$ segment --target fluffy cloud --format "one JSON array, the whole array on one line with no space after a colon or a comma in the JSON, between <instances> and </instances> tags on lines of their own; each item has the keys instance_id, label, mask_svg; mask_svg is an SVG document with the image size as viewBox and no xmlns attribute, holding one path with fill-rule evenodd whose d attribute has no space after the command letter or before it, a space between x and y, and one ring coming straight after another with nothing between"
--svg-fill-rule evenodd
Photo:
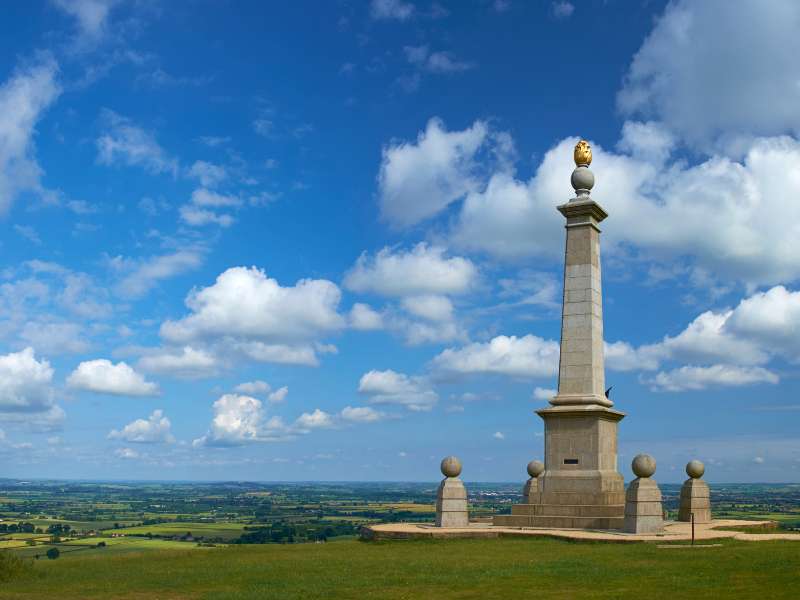
<instances>
[{"instance_id":1,"label":"fluffy cloud","mask_svg":"<svg viewBox=\"0 0 800 600\"><path fill-rule=\"evenodd\" d=\"M795 363L800 363L800 291L790 291L782 286L776 286L764 292L759 292L743 300L730 315L726 323L726 329L733 334L761 346L761 352L774 352Z\"/></svg>"},{"instance_id":2,"label":"fluffy cloud","mask_svg":"<svg viewBox=\"0 0 800 600\"><path fill-rule=\"evenodd\" d=\"M58 64L50 57L45 55L26 68L18 68L8 80L0 86L0 134L0 216L6 212L19 193L26 191L32 191L41 195L49 195L40 183L42 171L35 158L35 149L33 141L36 124L60 94L60 87L57 82Z\"/></svg>"},{"instance_id":3,"label":"fluffy cloud","mask_svg":"<svg viewBox=\"0 0 800 600\"><path fill-rule=\"evenodd\" d=\"M256 380L254 381L241 383L235 387L235 391L245 394L251 395L260 394L265 394L271 391L271 387L268 383L261 380Z\"/></svg>"},{"instance_id":4,"label":"fluffy cloud","mask_svg":"<svg viewBox=\"0 0 800 600\"><path fill-rule=\"evenodd\" d=\"M377 330L383 328L383 320L382 315L373 309L368 305L361 303L355 303L352 307L349 314L349 322L351 328L364 331L369 330Z\"/></svg>"},{"instance_id":5,"label":"fluffy cloud","mask_svg":"<svg viewBox=\"0 0 800 600\"><path fill-rule=\"evenodd\" d=\"M661 262L688 259L692 268L753 284L768 284L800 278L800 263L793 258L800 252L800 231L795 223L800 221L800 205L782 202L786 194L800 194L800 179L788 175L782 165L800 161L800 142L787 138L754 139L740 163L717 155L691 167L681 161L661 165L653 159L654 148L648 148L646 156L609 153L595 144L593 168L598 180L592 194L612 215L604 226L604 248L612 254L622 244L639 249L641 257ZM451 236L456 247L485 252L502 259L518 259L524 256L542 256L556 260L563 251L563 219L554 208L568 199L568 177L573 168L571 154L576 138L564 139L546 153L534 177L525 183L504 172L495 173L484 187L467 195ZM630 148L646 148L646 143L630 141L637 133L629 133Z\"/></svg>"},{"instance_id":6,"label":"fluffy cloud","mask_svg":"<svg viewBox=\"0 0 800 600\"><path fill-rule=\"evenodd\" d=\"M314 429L329 428L334 426L334 421L331 415L317 408L312 413L304 413L300 415L295 422L295 427L302 431L306 431Z\"/></svg>"},{"instance_id":7,"label":"fluffy cloud","mask_svg":"<svg viewBox=\"0 0 800 600\"><path fill-rule=\"evenodd\" d=\"M121 430L112 430L107 437L110 439L119 440L134 443L173 443L175 439L171 432L171 421L164 415L162 410L158 409L153 412L148 419L137 419L127 425Z\"/></svg>"},{"instance_id":8,"label":"fluffy cloud","mask_svg":"<svg viewBox=\"0 0 800 600\"><path fill-rule=\"evenodd\" d=\"M444 378L457 377L476 374L489 374L528 378L550 377L557 373L559 354L559 344L551 340L545 340L533 335L521 337L500 335L485 343L473 343L458 349L448 348L432 359L430 365L436 375Z\"/></svg>"},{"instance_id":9,"label":"fluffy cloud","mask_svg":"<svg viewBox=\"0 0 800 600\"><path fill-rule=\"evenodd\" d=\"M178 377L209 377L216 374L218 363L218 359L209 351L188 346L176 350L159 351L142 357L137 363L139 368L148 372L160 373Z\"/></svg>"},{"instance_id":10,"label":"fluffy cloud","mask_svg":"<svg viewBox=\"0 0 800 600\"><path fill-rule=\"evenodd\" d=\"M347 406L341 411L340 415L343 420L351 422L366 423L376 422L385 419L387 414L369 407L355 407Z\"/></svg>"},{"instance_id":11,"label":"fluffy cloud","mask_svg":"<svg viewBox=\"0 0 800 600\"><path fill-rule=\"evenodd\" d=\"M544 388L536 387L533 392L532 399L548 401L557 395L557 390L553 389Z\"/></svg>"},{"instance_id":12,"label":"fluffy cloud","mask_svg":"<svg viewBox=\"0 0 800 600\"><path fill-rule=\"evenodd\" d=\"M461 294L470 290L477 280L478 270L470 260L462 257L445 257L445 248L419 243L410 251L383 249L372 258L363 253L345 276L344 285L350 290L364 293L368 292L388 296L402 296L436 294Z\"/></svg>"},{"instance_id":13,"label":"fluffy cloud","mask_svg":"<svg viewBox=\"0 0 800 600\"><path fill-rule=\"evenodd\" d=\"M212 407L214 415L209 432L204 436L193 441L193 445L198 446L208 445L215 446L222 446L239 445L250 442L278 441L286 438L285 428L281 422L276 420L264 421L264 416L263 406L260 400L249 396L234 394L225 394L215 401Z\"/></svg>"},{"instance_id":14,"label":"fluffy cloud","mask_svg":"<svg viewBox=\"0 0 800 600\"><path fill-rule=\"evenodd\" d=\"M423 377L413 377L390 370L381 371L371 370L363 375L359 382L358 392L367 396L369 402L376 404L394 404L403 405L411 410L418 411L430 410L438 400L438 394L432 390Z\"/></svg>"},{"instance_id":15,"label":"fluffy cloud","mask_svg":"<svg viewBox=\"0 0 800 600\"><path fill-rule=\"evenodd\" d=\"M185 301L192 313L177 321L168 321L162 324L161 335L170 342L185 343L197 340L220 341L255 360L301 364L317 364L316 354L331 349L314 343L319 336L337 331L344 327L345 321L337 311L341 294L339 288L330 281L306 279L291 287L284 287L257 268L233 267L220 274L213 285L192 292Z\"/></svg>"},{"instance_id":16,"label":"fluffy cloud","mask_svg":"<svg viewBox=\"0 0 800 600\"><path fill-rule=\"evenodd\" d=\"M153 134L137 126L130 120L112 111L106 109L103 113L103 120L105 124L105 133L98 138L96 142L98 153L97 159L100 164L109 165L120 163L130 166L138 166L153 174L167 173L177 176L179 168L177 161L169 156L156 140Z\"/></svg>"},{"instance_id":17,"label":"fluffy cloud","mask_svg":"<svg viewBox=\"0 0 800 600\"><path fill-rule=\"evenodd\" d=\"M556 19L567 19L573 14L575 7L572 3L564 0L560 0L551 3L551 8L553 15Z\"/></svg>"},{"instance_id":18,"label":"fluffy cloud","mask_svg":"<svg viewBox=\"0 0 800 600\"><path fill-rule=\"evenodd\" d=\"M110 12L114 5L118 4L119 0L53 0L54 5L76 19L81 34L87 38L98 38L105 32L108 19Z\"/></svg>"},{"instance_id":19,"label":"fluffy cloud","mask_svg":"<svg viewBox=\"0 0 800 600\"><path fill-rule=\"evenodd\" d=\"M80 363L67 379L68 387L97 393L130 396L150 396L159 394L158 386L154 383L146 381L144 377L124 362L114 364L104 358Z\"/></svg>"},{"instance_id":20,"label":"fluffy cloud","mask_svg":"<svg viewBox=\"0 0 800 600\"><path fill-rule=\"evenodd\" d=\"M118 458L127 459L137 459L141 456L137 451L126 447L127 448L121 448L117 449L114 453Z\"/></svg>"},{"instance_id":21,"label":"fluffy cloud","mask_svg":"<svg viewBox=\"0 0 800 600\"><path fill-rule=\"evenodd\" d=\"M403 307L410 313L416 316L432 321L448 321L452 319L453 313L453 304L446 296L429 295L405 297L402 302Z\"/></svg>"},{"instance_id":22,"label":"fluffy cloud","mask_svg":"<svg viewBox=\"0 0 800 600\"><path fill-rule=\"evenodd\" d=\"M188 225L198 227L213 224L228 227L234 223L234 218L228 214L220 214L211 209L239 207L242 203L239 198L218 193L203 187L193 191L190 204L186 204L180 207L179 211L181 219ZM207 172L210 167L205 167L200 180L212 178Z\"/></svg>"},{"instance_id":23,"label":"fluffy cloud","mask_svg":"<svg viewBox=\"0 0 800 600\"><path fill-rule=\"evenodd\" d=\"M332 427L336 424L333 416L319 409L301 414L291 426L285 424L280 417L267 418L262 401L250 396L238 394L225 394L215 401L212 407L214 415L208 434L193 441L194 447L207 446L230 446L256 442L277 442L290 440L300 434L308 434L311 430ZM279 396L289 391L287 387L277 391Z\"/></svg>"},{"instance_id":24,"label":"fluffy cloud","mask_svg":"<svg viewBox=\"0 0 800 600\"><path fill-rule=\"evenodd\" d=\"M53 431L61 429L66 416L64 410L55 403L55 391L52 386L53 370L47 360L37 360L33 348L27 348L21 351L0 356L0 421L6 425L17 424L36 431Z\"/></svg>"},{"instance_id":25,"label":"fluffy cloud","mask_svg":"<svg viewBox=\"0 0 800 600\"><path fill-rule=\"evenodd\" d=\"M382 217L394 226L408 227L437 214L451 203L479 186L477 174L479 167L475 160L478 151L486 140L489 133L487 124L478 120L468 129L458 132L447 132L439 119L431 119L425 131L420 133L416 143L398 143L384 148L379 176L380 204Z\"/></svg>"},{"instance_id":26,"label":"fluffy cloud","mask_svg":"<svg viewBox=\"0 0 800 600\"><path fill-rule=\"evenodd\" d=\"M34 347L48 354L72 354L86 352L89 348L89 344L84 337L83 327L77 323L65 322L53 322L27 321L19 333L19 338L27 345Z\"/></svg>"},{"instance_id":27,"label":"fluffy cloud","mask_svg":"<svg viewBox=\"0 0 800 600\"><path fill-rule=\"evenodd\" d=\"M763 292L758 292L742 300L735 308L701 313L677 336L666 336L659 342L635 348L626 342L607 343L605 348L606 364L609 369L621 371L650 371L658 369L662 363L669 361L713 366L711 375L724 376L728 365L747 367L764 365L776 357L795 363L800 362L800 292L793 292L780 285ZM769 381L762 370L746 369L732 374L731 382L753 383L759 381ZM704 372L692 371L686 376L700 378ZM761 379L748 376L757 374Z\"/></svg>"},{"instance_id":28,"label":"fluffy cloud","mask_svg":"<svg viewBox=\"0 0 800 600\"><path fill-rule=\"evenodd\" d=\"M750 385L760 383L777 384L780 378L774 373L761 367L747 367L717 364L705 367L685 366L669 371L657 373L652 379L644 379L654 391L671 391L676 392L690 390L702 390L710 387Z\"/></svg>"},{"instance_id":29,"label":"fluffy cloud","mask_svg":"<svg viewBox=\"0 0 800 600\"><path fill-rule=\"evenodd\" d=\"M238 206L242 203L238 198L221 194L205 188L199 188L193 191L191 198L193 203L198 206L211 207L227 207Z\"/></svg>"},{"instance_id":30,"label":"fluffy cloud","mask_svg":"<svg viewBox=\"0 0 800 600\"><path fill-rule=\"evenodd\" d=\"M470 63L458 60L452 53L444 51L439 51L431 52L426 44L419 46L405 46L404 51L409 62L421 69L433 73L451 73L462 72L471 68L474 66Z\"/></svg>"},{"instance_id":31,"label":"fluffy cloud","mask_svg":"<svg viewBox=\"0 0 800 600\"><path fill-rule=\"evenodd\" d=\"M161 281L197 268L203 263L204 251L200 248L190 248L181 250L168 254L154 256L143 259L132 259L119 256L110 260L110 267L122 277L115 287L117 293L127 298L140 298Z\"/></svg>"},{"instance_id":32,"label":"fluffy cloud","mask_svg":"<svg viewBox=\"0 0 800 600\"><path fill-rule=\"evenodd\" d=\"M800 132L800 115L796 109L800 102L800 87L786 83L800 80L800 68L791 49L796 48L796 25L800 18L800 6L792 0L778 0L765 4L756 0L744 0L724 6L714 2L690 2L682 0L669 4L633 60L618 98L619 107L626 113L658 118L690 144L703 149L724 148L731 151L751 137ZM730 77L729 65L737 65L736 76Z\"/></svg>"},{"instance_id":33,"label":"fluffy cloud","mask_svg":"<svg viewBox=\"0 0 800 600\"><path fill-rule=\"evenodd\" d=\"M36 361L34 350L30 347L21 351L0 356L0 412L22 412L31 413L47 411L53 407L54 401L54 392L51 386L54 371L47 360Z\"/></svg>"},{"instance_id":34,"label":"fluffy cloud","mask_svg":"<svg viewBox=\"0 0 800 600\"><path fill-rule=\"evenodd\" d=\"M285 402L288 395L289 390L288 386L284 386L268 394L267 398L269 403L274 404L279 404Z\"/></svg>"},{"instance_id":35,"label":"fluffy cloud","mask_svg":"<svg viewBox=\"0 0 800 600\"><path fill-rule=\"evenodd\" d=\"M198 227L214 224L218 225L224 228L231 226L234 222L234 218L227 214L219 214L213 211L197 207L197 206L189 204L180 207L179 212L182 221L191 226Z\"/></svg>"},{"instance_id":36,"label":"fluffy cloud","mask_svg":"<svg viewBox=\"0 0 800 600\"><path fill-rule=\"evenodd\" d=\"M404 21L409 19L414 15L415 9L414 5L408 2L401 0L372 0L370 7L370 16L376 20L395 20Z\"/></svg>"},{"instance_id":37,"label":"fluffy cloud","mask_svg":"<svg viewBox=\"0 0 800 600\"><path fill-rule=\"evenodd\" d=\"M198 159L188 170L188 176L198 179L203 187L213 187L225 180L228 174L224 167ZM200 192L198 189L195 193Z\"/></svg>"},{"instance_id":38,"label":"fluffy cloud","mask_svg":"<svg viewBox=\"0 0 800 600\"><path fill-rule=\"evenodd\" d=\"M252 360L259 362L311 366L319 366L319 360L317 354L318 350L316 346L308 344L268 344L258 341L236 342L226 344L228 348Z\"/></svg>"}]
</instances>

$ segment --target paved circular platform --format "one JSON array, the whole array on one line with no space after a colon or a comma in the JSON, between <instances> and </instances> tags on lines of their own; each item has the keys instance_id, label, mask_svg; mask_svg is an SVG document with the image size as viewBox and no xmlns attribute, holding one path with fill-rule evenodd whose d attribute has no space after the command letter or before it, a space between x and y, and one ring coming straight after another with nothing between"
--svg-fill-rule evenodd
<instances>
[{"instance_id":1,"label":"paved circular platform","mask_svg":"<svg viewBox=\"0 0 800 600\"><path fill-rule=\"evenodd\" d=\"M469 527L457 528L440 528L431 524L403 523L374 524L363 528L361 534L363 539L374 540L486 538L540 536L577 540L619 542L658 542L687 541L691 540L691 523L668 521L665 525L664 534L630 534L619 531L509 527L497 527L487 523L470 523ZM695 524L695 540L733 539L749 541L788 540L800 541L800 534L786 533L749 533L725 530L719 528L769 526L774 523L770 521L713 520L710 524Z\"/></svg>"}]
</instances>

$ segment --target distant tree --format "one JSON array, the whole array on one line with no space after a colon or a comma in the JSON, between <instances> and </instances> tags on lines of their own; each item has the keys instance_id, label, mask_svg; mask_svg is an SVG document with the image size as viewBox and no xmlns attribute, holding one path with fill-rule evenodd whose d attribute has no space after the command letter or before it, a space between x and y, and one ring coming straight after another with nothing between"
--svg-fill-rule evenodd
<instances>
[{"instance_id":1,"label":"distant tree","mask_svg":"<svg viewBox=\"0 0 800 600\"><path fill-rule=\"evenodd\" d=\"M57 559L60 555L60 551L58 550L59 549L54 547L47 550L46 554L47 558L53 560Z\"/></svg>"},{"instance_id":2,"label":"distant tree","mask_svg":"<svg viewBox=\"0 0 800 600\"><path fill-rule=\"evenodd\" d=\"M101 541L97 543L96 547L100 548L103 547L103 548L106 547L106 543L105 541Z\"/></svg>"}]
</instances>

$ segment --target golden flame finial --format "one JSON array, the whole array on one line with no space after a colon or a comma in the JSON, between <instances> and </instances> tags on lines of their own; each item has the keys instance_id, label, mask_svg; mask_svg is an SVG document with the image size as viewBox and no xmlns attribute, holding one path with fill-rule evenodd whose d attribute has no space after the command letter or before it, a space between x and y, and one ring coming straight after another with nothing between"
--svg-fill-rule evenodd
<instances>
[{"instance_id":1,"label":"golden flame finial","mask_svg":"<svg viewBox=\"0 0 800 600\"><path fill-rule=\"evenodd\" d=\"M582 139L576 145L574 151L574 159L576 166L583 165L590 165L592 161L592 156L591 147L587 141Z\"/></svg>"}]
</instances>

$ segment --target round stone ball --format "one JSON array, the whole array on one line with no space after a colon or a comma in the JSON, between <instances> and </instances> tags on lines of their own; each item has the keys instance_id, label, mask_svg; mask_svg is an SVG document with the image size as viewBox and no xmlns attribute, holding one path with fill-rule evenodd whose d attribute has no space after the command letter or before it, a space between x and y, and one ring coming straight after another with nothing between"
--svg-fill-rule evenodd
<instances>
[{"instance_id":1,"label":"round stone ball","mask_svg":"<svg viewBox=\"0 0 800 600\"><path fill-rule=\"evenodd\" d=\"M646 478L652 476L656 470L656 462L654 458L647 454L638 454L633 460L631 466L635 475L640 478Z\"/></svg>"},{"instance_id":2,"label":"round stone ball","mask_svg":"<svg viewBox=\"0 0 800 600\"><path fill-rule=\"evenodd\" d=\"M462 470L462 463L456 456L448 456L443 459L440 466L442 474L448 477L458 477Z\"/></svg>"},{"instance_id":3,"label":"round stone ball","mask_svg":"<svg viewBox=\"0 0 800 600\"><path fill-rule=\"evenodd\" d=\"M539 476L543 473L545 469L545 465L541 461L537 460L533 460L528 463L527 467L527 471L530 477L535 478Z\"/></svg>"},{"instance_id":4,"label":"round stone ball","mask_svg":"<svg viewBox=\"0 0 800 600\"><path fill-rule=\"evenodd\" d=\"M686 472L688 476L694 479L698 479L702 477L705 470L704 463L698 460L691 460L686 466Z\"/></svg>"},{"instance_id":5,"label":"round stone ball","mask_svg":"<svg viewBox=\"0 0 800 600\"><path fill-rule=\"evenodd\" d=\"M588 167L582 166L574 170L571 176L571 181L572 187L576 190L590 190L594 187L595 179L593 173Z\"/></svg>"}]
</instances>

